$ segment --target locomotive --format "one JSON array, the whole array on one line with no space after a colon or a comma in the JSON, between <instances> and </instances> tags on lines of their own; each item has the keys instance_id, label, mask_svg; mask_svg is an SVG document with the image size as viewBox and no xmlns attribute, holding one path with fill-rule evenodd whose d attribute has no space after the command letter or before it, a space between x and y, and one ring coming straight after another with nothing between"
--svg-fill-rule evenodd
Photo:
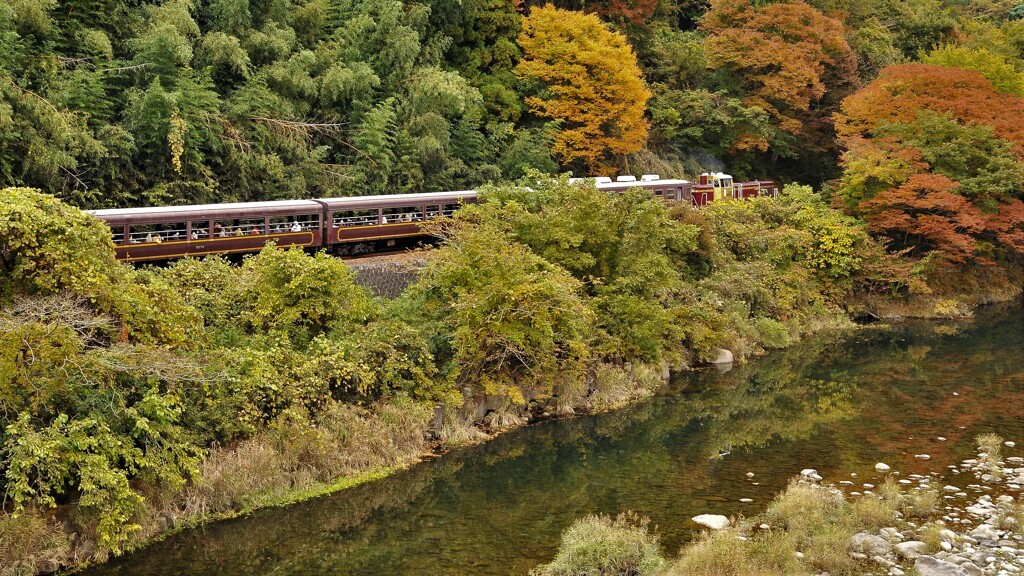
<instances>
[{"instance_id":1,"label":"locomotive","mask_svg":"<svg viewBox=\"0 0 1024 576\"><path fill-rule=\"evenodd\" d=\"M270 240L282 247L296 246L326 249L340 255L350 255L373 251L382 246L396 246L401 240L423 238L421 222L450 216L464 203L476 202L476 190L457 191L279 201L96 210L87 211L110 225L118 260L134 262L165 260L182 257L257 252ZM721 173L704 173L695 183L687 180L662 179L657 175L643 175L638 181L635 176L601 177L593 179L598 189L615 193L637 188L650 191L653 197L667 201L688 202L697 208L719 200L778 195L773 181L734 182L731 176ZM570 179L578 183L585 179Z\"/></svg>"}]
</instances>

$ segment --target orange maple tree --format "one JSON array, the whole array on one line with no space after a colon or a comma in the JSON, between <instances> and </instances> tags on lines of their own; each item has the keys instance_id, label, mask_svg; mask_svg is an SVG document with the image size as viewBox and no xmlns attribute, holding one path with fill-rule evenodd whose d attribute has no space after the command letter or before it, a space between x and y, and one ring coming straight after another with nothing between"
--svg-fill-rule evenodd
<instances>
[{"instance_id":1,"label":"orange maple tree","mask_svg":"<svg viewBox=\"0 0 1024 576\"><path fill-rule=\"evenodd\" d=\"M991 82L976 71L932 65L906 64L884 68L876 80L845 100L836 116L836 129L841 144L847 149L843 158L844 175L837 197L847 200L846 209L863 216L873 232L889 238L891 247L921 256L934 252L942 263L958 265L969 263L990 264L1009 253L1024 257L1024 203L1019 190L1003 191L1010 183L991 182L1001 193L974 198L963 194L959 182L937 172L922 156L922 150L906 142L893 127L904 125L917 126L938 114L956 126L987 126L995 137L1009 143L1007 161L1024 162L1024 99L996 91Z\"/></svg>"},{"instance_id":2,"label":"orange maple tree","mask_svg":"<svg viewBox=\"0 0 1024 576\"><path fill-rule=\"evenodd\" d=\"M952 192L958 184L943 175L929 174L917 174L912 176L901 186L881 192L860 206L871 231L889 238L893 247L899 249L907 249L911 255L922 255L938 249L944 255L949 263L964 264L975 250L977 241L975 236L984 230L984 224L977 209L964 197Z\"/></svg>"},{"instance_id":3,"label":"orange maple tree","mask_svg":"<svg viewBox=\"0 0 1024 576\"><path fill-rule=\"evenodd\" d=\"M1015 155L1024 160L1024 98L996 91L991 81L976 71L923 64L904 64L884 68L876 80L844 101L836 118L836 129L839 139L847 145L856 138L869 138L871 131L884 124L913 122L921 109L948 114L963 123L989 125L997 136L1015 144Z\"/></svg>"},{"instance_id":4,"label":"orange maple tree","mask_svg":"<svg viewBox=\"0 0 1024 576\"><path fill-rule=\"evenodd\" d=\"M517 75L535 83L535 94L524 100L534 114L558 121L558 131L552 149L565 165L580 161L592 172L605 169L615 158L638 152L645 145L648 133L648 122L645 118L646 104L651 95L644 82L635 54L623 35L611 31L594 15L548 7L534 7L523 22L523 29L518 41L524 54L516 69Z\"/></svg>"},{"instance_id":5,"label":"orange maple tree","mask_svg":"<svg viewBox=\"0 0 1024 576\"><path fill-rule=\"evenodd\" d=\"M731 70L741 79L747 106L760 106L773 117L779 130L794 136L807 135L817 119L814 114L816 107L830 91L840 98L857 86L856 57L844 37L844 28L841 22L825 15L801 0L756 5L748 0L713 0L701 27L710 35L706 43L710 67ZM747 138L746 146L766 150L771 143L761 138Z\"/></svg>"}]
</instances>

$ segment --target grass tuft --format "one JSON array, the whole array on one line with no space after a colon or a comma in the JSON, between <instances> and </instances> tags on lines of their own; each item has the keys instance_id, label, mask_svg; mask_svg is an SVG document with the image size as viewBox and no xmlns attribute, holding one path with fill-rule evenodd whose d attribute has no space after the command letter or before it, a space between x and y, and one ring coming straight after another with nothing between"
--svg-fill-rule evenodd
<instances>
[{"instance_id":1,"label":"grass tuft","mask_svg":"<svg viewBox=\"0 0 1024 576\"><path fill-rule=\"evenodd\" d=\"M602 515L591 515L577 521L564 533L558 553L550 564L540 566L531 571L531 576L655 576L661 574L665 566L657 536L648 531L649 519L640 517L634 513L626 512L614 518Z\"/></svg>"},{"instance_id":2,"label":"grass tuft","mask_svg":"<svg viewBox=\"0 0 1024 576\"><path fill-rule=\"evenodd\" d=\"M68 557L70 546L67 534L62 531L58 525L30 508L17 515L0 514L0 576L30 576L35 574L40 567L50 563L53 568Z\"/></svg>"}]
</instances>

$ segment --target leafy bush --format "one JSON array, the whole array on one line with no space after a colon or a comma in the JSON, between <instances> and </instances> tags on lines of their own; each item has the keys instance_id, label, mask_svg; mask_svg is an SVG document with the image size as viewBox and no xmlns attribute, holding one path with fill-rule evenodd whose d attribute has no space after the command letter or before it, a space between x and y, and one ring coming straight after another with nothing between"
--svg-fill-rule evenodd
<instances>
[{"instance_id":1,"label":"leafy bush","mask_svg":"<svg viewBox=\"0 0 1024 576\"><path fill-rule=\"evenodd\" d=\"M592 515L576 521L562 536L561 544L555 558L550 564L539 566L531 572L531 576L657 576L665 566L657 536L648 532L649 519L627 512L613 518L602 515Z\"/></svg>"},{"instance_id":2,"label":"leafy bush","mask_svg":"<svg viewBox=\"0 0 1024 576\"><path fill-rule=\"evenodd\" d=\"M102 222L50 196L29 188L5 188L0 191L0 299L5 299L17 294L51 294L63 291L85 297L109 299L113 297L113 286L118 268L109 231Z\"/></svg>"},{"instance_id":3,"label":"leafy bush","mask_svg":"<svg viewBox=\"0 0 1024 576\"><path fill-rule=\"evenodd\" d=\"M522 391L529 388L549 391L559 382L581 377L585 362L590 356L590 331L594 321L593 313L580 293L580 283L561 268L550 263L489 225L474 225L464 222L451 224L446 230L446 242L410 290L409 299L427 322L435 325L434 355L449 365L460 386L471 386L490 394L507 395L522 402Z\"/></svg>"}]
</instances>

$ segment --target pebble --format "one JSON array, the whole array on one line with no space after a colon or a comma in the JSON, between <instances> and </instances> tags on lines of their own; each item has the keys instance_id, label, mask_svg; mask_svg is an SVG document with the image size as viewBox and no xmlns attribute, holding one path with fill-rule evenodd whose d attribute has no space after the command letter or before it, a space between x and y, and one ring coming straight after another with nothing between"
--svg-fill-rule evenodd
<instances>
[{"instance_id":1,"label":"pebble","mask_svg":"<svg viewBox=\"0 0 1024 576\"><path fill-rule=\"evenodd\" d=\"M745 503L752 503L754 500L750 498L742 498L738 500L740 501L738 502Z\"/></svg>"},{"instance_id":2,"label":"pebble","mask_svg":"<svg viewBox=\"0 0 1024 576\"><path fill-rule=\"evenodd\" d=\"M747 472L746 475L747 478L751 478L755 476L753 472Z\"/></svg>"},{"instance_id":3,"label":"pebble","mask_svg":"<svg viewBox=\"0 0 1024 576\"><path fill-rule=\"evenodd\" d=\"M1011 441L1005 441L1004 444L1005 446L1010 447L1015 447L1015 442Z\"/></svg>"},{"instance_id":4,"label":"pebble","mask_svg":"<svg viewBox=\"0 0 1024 576\"><path fill-rule=\"evenodd\" d=\"M877 463L874 468L877 472L882 473L887 472L891 470L891 468L888 464L882 463Z\"/></svg>"},{"instance_id":5,"label":"pebble","mask_svg":"<svg viewBox=\"0 0 1024 576\"><path fill-rule=\"evenodd\" d=\"M919 454L915 455L916 460L917 459L924 460L928 460L932 457L928 454Z\"/></svg>"}]
</instances>

